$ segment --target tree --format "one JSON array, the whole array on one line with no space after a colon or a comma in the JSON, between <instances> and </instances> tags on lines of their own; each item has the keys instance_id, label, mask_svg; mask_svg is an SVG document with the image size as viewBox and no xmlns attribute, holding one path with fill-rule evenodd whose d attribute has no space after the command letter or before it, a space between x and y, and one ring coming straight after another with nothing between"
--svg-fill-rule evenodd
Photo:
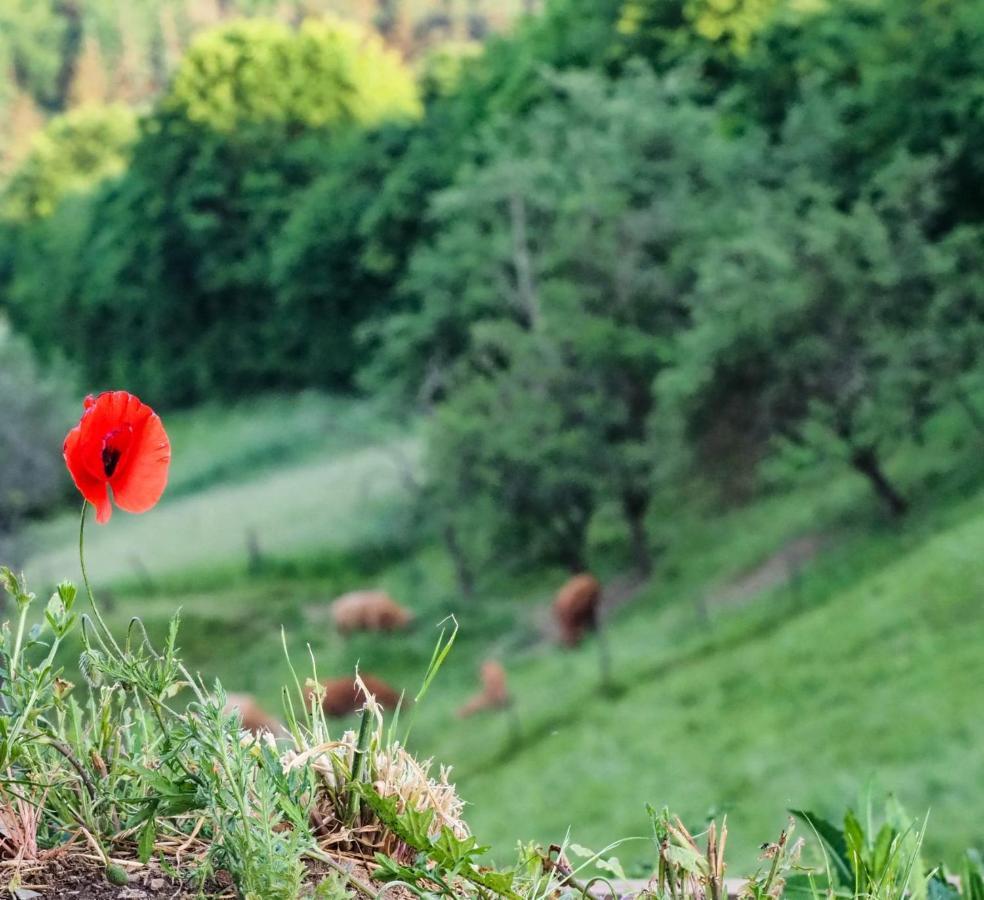
<instances>
[{"instance_id":1,"label":"tree","mask_svg":"<svg viewBox=\"0 0 984 900\"><path fill-rule=\"evenodd\" d=\"M325 173L301 193L272 244L270 277L277 314L271 339L278 345L282 378L290 383L349 388L366 352L365 342L358 339L359 330L368 320L395 312L393 278L385 266L375 265L369 257L369 245L391 244L398 252L413 245L413 233L396 233L391 240L365 218L378 194L378 186L405 151L411 130L397 123L370 132L357 132L337 138L321 164Z\"/></svg>"},{"instance_id":2,"label":"tree","mask_svg":"<svg viewBox=\"0 0 984 900\"><path fill-rule=\"evenodd\" d=\"M613 85L595 76L570 74L552 81L555 98L536 107L518 130L510 123L489 130L481 149L482 164L464 170L457 183L435 201L436 239L413 255L405 286L415 305L385 323L382 359L424 403L453 410L474 409L476 392L489 405L488 391L507 391L516 405L524 397L546 418L546 404L557 402L553 424L575 435L579 421L590 433L583 456L559 454L550 464L570 469L531 466L519 479L504 451L497 459L502 480L497 490L490 477L482 487L493 497L508 484L526 484L526 496L536 494L536 477L551 483L591 484L591 503L576 490L578 512L562 518L582 524L600 498L618 502L629 528L635 564L645 572L651 564L645 521L653 487L653 458L646 434L654 403L653 384L674 334L687 323L682 296L693 276L701 245L729 218L712 197L726 196L740 203L740 190L722 190L740 172L754 171L755 145L728 141L718 132L716 116L690 102L687 81L661 85L651 72L639 66ZM556 373L534 392L529 384L538 354ZM572 526L565 532L571 543L570 560L583 560L583 533ZM546 519L546 499L521 527L532 528ZM464 477L461 469L445 463L434 468L440 478ZM486 425L499 438L508 428L500 415ZM524 334L532 350L518 356L511 344ZM565 390L575 383L584 403L572 407ZM480 429L481 416L464 414L458 425L465 421ZM530 452L530 436L517 442L515 453ZM562 554L555 546L548 555L555 560ZM511 514L525 514L517 502ZM540 497L558 498L550 489Z\"/></svg>"},{"instance_id":3,"label":"tree","mask_svg":"<svg viewBox=\"0 0 984 900\"><path fill-rule=\"evenodd\" d=\"M525 560L563 565L576 572L587 567L587 530L599 498L596 470L600 440L597 416L591 415L590 386L578 379L577 369L566 364L553 343L505 326L498 335L488 335L497 353L508 353L509 361L468 379L438 411L430 427L428 463L437 514L459 533L486 534L497 553Z\"/></svg>"},{"instance_id":4,"label":"tree","mask_svg":"<svg viewBox=\"0 0 984 900\"><path fill-rule=\"evenodd\" d=\"M245 126L280 123L288 133L301 128L315 128L347 122L374 124L386 118L416 115L419 110L414 81L396 54L386 49L380 40L355 25L335 20L305 20L296 32L276 20L248 18L204 32L192 44L176 72L164 105L167 110L177 111L190 122L203 125L216 132L229 133Z\"/></svg>"},{"instance_id":5,"label":"tree","mask_svg":"<svg viewBox=\"0 0 984 900\"><path fill-rule=\"evenodd\" d=\"M932 278L934 286L925 315L897 344L897 353L906 360L896 368L904 390L919 401L921 409L936 410L954 402L962 409L977 432L984 433L984 410L980 409L978 399L984 391L984 292L980 280L980 250L984 236L979 226L963 225L943 237L934 249Z\"/></svg>"},{"instance_id":6,"label":"tree","mask_svg":"<svg viewBox=\"0 0 984 900\"><path fill-rule=\"evenodd\" d=\"M914 433L937 406L926 401L925 380L911 378L910 336L926 324L927 300L937 291L938 251L929 231L936 204L931 174L935 163L902 157L848 210L838 208L834 191L792 176L782 192L768 191L744 209L734 236L708 246L691 299L693 324L678 345L676 367L664 375L661 389L668 408L681 409L687 438L696 447L713 434L721 416L736 408L746 439L776 443L794 460L815 460L817 455L842 459L866 478L893 516L904 514L909 503L885 470L885 454Z\"/></svg>"},{"instance_id":7,"label":"tree","mask_svg":"<svg viewBox=\"0 0 984 900\"><path fill-rule=\"evenodd\" d=\"M42 228L23 230L16 241L15 284L8 293L12 318L39 343L77 360L92 386L121 382L176 406L211 395L228 396L277 387L349 386L357 362L355 328L382 298L382 282L360 266L359 203L367 204L390 154L399 152L401 136L391 148L358 137L361 122L390 109L399 119L405 116L409 74L397 70L398 89L388 94L383 84L392 58L369 50L355 63L364 36L351 28L312 22L295 34L279 25L269 34L263 22L216 31L189 56L170 96L145 120L127 172L90 194L87 214L74 207ZM318 82L307 94L269 97L267 78L276 80L281 64L289 77ZM344 218L296 199L323 175L314 199L349 204ZM22 264L78 237L72 256L49 259L45 275ZM231 53L243 56L237 81L222 81ZM337 242L323 248L318 242L326 211ZM350 194L340 178L361 178L362 192ZM325 258L335 261L333 270L312 272ZM216 77L193 80L200 68ZM247 42L256 34L255 54Z\"/></svg>"},{"instance_id":8,"label":"tree","mask_svg":"<svg viewBox=\"0 0 984 900\"><path fill-rule=\"evenodd\" d=\"M935 229L945 229L963 221L979 222L984 208L980 191L984 138L977 106L984 58L984 0L955 3L929 3L913 0L874 2L847 0L839 3L782 5L752 42L733 75L732 114L738 124L750 118L779 135L789 119L807 101L828 120L833 112L842 124L839 140L829 146L829 157L820 161L834 173L833 183L850 202L858 198L872 178L902 150L921 156L934 155L942 158L939 182L943 199Z\"/></svg>"},{"instance_id":9,"label":"tree","mask_svg":"<svg viewBox=\"0 0 984 900\"><path fill-rule=\"evenodd\" d=\"M29 151L12 175L2 193L2 211L5 216L16 219L35 219L50 215L64 196L71 192L84 191L106 178L121 172L127 164L137 133L137 120L131 110L121 106L92 106L77 109L54 118L35 136Z\"/></svg>"}]
</instances>

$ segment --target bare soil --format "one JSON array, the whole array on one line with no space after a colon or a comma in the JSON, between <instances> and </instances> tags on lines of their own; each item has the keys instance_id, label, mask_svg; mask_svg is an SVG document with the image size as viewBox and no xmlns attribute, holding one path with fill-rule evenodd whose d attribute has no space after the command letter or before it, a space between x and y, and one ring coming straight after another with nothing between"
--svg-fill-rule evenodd
<instances>
[{"instance_id":1,"label":"bare soil","mask_svg":"<svg viewBox=\"0 0 984 900\"><path fill-rule=\"evenodd\" d=\"M128 871L129 882L121 887L107 882L103 866L76 854L66 854L41 862L16 865L8 864L4 869L4 890L1 896L15 900L30 900L34 898L64 898L68 900L157 900L181 900L200 897L197 886L174 880L153 864ZM216 899L236 897L230 885L214 884L205 896Z\"/></svg>"},{"instance_id":2,"label":"bare soil","mask_svg":"<svg viewBox=\"0 0 984 900\"><path fill-rule=\"evenodd\" d=\"M203 897L207 900L234 900L238 896L227 873L221 873L217 881L207 885L204 895L199 893L197 884L176 880L163 872L156 863L128 869L129 883L123 886L111 885L106 879L104 869L97 862L76 854L64 854L41 862L5 863L0 871L0 899L5 900L33 900L37 898L57 898L67 900L190 900ZM374 894L383 885L372 880L369 867L364 863L351 860L339 860L357 880L374 888ZM311 863L309 882L312 888L333 872L330 868L319 863ZM415 900L414 895L403 887L397 885L386 893L394 900ZM360 895L349 886L354 896Z\"/></svg>"}]
</instances>

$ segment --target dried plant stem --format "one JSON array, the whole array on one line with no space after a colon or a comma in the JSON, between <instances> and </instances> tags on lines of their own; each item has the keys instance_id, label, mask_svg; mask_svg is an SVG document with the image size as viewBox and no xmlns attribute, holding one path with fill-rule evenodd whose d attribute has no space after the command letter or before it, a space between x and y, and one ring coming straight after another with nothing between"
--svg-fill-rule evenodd
<instances>
[{"instance_id":1,"label":"dried plant stem","mask_svg":"<svg viewBox=\"0 0 984 900\"><path fill-rule=\"evenodd\" d=\"M367 897L375 898L378 892L371 887L368 883L362 880L353 874L329 855L317 849L308 849L305 854L310 857L326 864L343 876L354 886Z\"/></svg>"}]
</instances>

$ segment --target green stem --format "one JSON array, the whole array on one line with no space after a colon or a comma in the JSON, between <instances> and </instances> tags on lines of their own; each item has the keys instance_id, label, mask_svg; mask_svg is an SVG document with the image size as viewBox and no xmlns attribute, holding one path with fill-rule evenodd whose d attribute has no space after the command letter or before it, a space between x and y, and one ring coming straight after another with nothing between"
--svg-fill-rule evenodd
<instances>
[{"instance_id":1,"label":"green stem","mask_svg":"<svg viewBox=\"0 0 984 900\"><path fill-rule=\"evenodd\" d=\"M14 718L5 742L7 748L14 747L39 697L40 682L35 682L23 710ZM53 641L46 659L38 671L45 673L51 666L60 644L60 638L56 637Z\"/></svg>"},{"instance_id":2,"label":"green stem","mask_svg":"<svg viewBox=\"0 0 984 900\"><path fill-rule=\"evenodd\" d=\"M772 861L769 873L763 887L763 895L768 896L779 867L780 857L782 856L784 847L784 840L781 839L776 846L776 851Z\"/></svg>"},{"instance_id":3,"label":"green stem","mask_svg":"<svg viewBox=\"0 0 984 900\"><path fill-rule=\"evenodd\" d=\"M115 651L122 656L122 652L102 617L95 600L88 576L85 560L84 549L84 536L87 510L89 505L88 501L84 499L81 512L79 534L79 556L82 575L90 605L96 621L108 638Z\"/></svg>"},{"instance_id":4,"label":"green stem","mask_svg":"<svg viewBox=\"0 0 984 900\"><path fill-rule=\"evenodd\" d=\"M356 747L353 756L353 761L351 773L350 798L348 814L350 827L357 828L360 809L360 798L358 785L362 782L365 769L366 758L371 738L370 724L371 714L368 708L364 708L362 714Z\"/></svg>"},{"instance_id":5,"label":"green stem","mask_svg":"<svg viewBox=\"0 0 984 900\"><path fill-rule=\"evenodd\" d=\"M18 625L13 652L10 661L10 681L13 682L16 674L17 667L19 662L28 609L28 604L24 603L20 604Z\"/></svg>"}]
</instances>

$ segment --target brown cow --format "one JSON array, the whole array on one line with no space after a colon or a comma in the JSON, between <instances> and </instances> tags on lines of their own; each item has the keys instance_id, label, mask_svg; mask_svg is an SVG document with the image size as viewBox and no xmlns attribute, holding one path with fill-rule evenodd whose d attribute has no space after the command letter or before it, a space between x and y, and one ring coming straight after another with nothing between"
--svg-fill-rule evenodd
<instances>
[{"instance_id":1,"label":"brown cow","mask_svg":"<svg viewBox=\"0 0 984 900\"><path fill-rule=\"evenodd\" d=\"M389 632L403 630L411 623L413 616L411 612L397 603L387 592L375 590L362 590L347 593L339 597L332 603L331 610L334 623L339 632L344 634L356 631L382 631Z\"/></svg>"},{"instance_id":2,"label":"brown cow","mask_svg":"<svg viewBox=\"0 0 984 900\"><path fill-rule=\"evenodd\" d=\"M585 573L571 577L561 588L556 595L552 607L553 617L559 631L562 643L570 647L576 646L584 637L587 632L597 629L602 590L600 582L591 574Z\"/></svg>"},{"instance_id":3,"label":"brown cow","mask_svg":"<svg viewBox=\"0 0 984 900\"><path fill-rule=\"evenodd\" d=\"M337 718L352 714L362 708L365 699L358 687L354 677L327 678L323 683L322 709L325 716ZM365 673L360 676L366 688L386 711L395 709L401 694L381 679L371 674Z\"/></svg>"},{"instance_id":4,"label":"brown cow","mask_svg":"<svg viewBox=\"0 0 984 900\"><path fill-rule=\"evenodd\" d=\"M456 713L462 719L484 710L499 709L507 707L511 702L511 698L507 688L505 670L500 662L493 660L488 660L483 663L480 669L480 678L482 685L482 690L465 703Z\"/></svg>"},{"instance_id":5,"label":"brown cow","mask_svg":"<svg viewBox=\"0 0 984 900\"><path fill-rule=\"evenodd\" d=\"M225 709L226 714L238 709L241 716L242 729L257 734L267 730L275 735L280 734L283 729L282 724L263 710L251 694L243 693L228 693Z\"/></svg>"}]
</instances>

